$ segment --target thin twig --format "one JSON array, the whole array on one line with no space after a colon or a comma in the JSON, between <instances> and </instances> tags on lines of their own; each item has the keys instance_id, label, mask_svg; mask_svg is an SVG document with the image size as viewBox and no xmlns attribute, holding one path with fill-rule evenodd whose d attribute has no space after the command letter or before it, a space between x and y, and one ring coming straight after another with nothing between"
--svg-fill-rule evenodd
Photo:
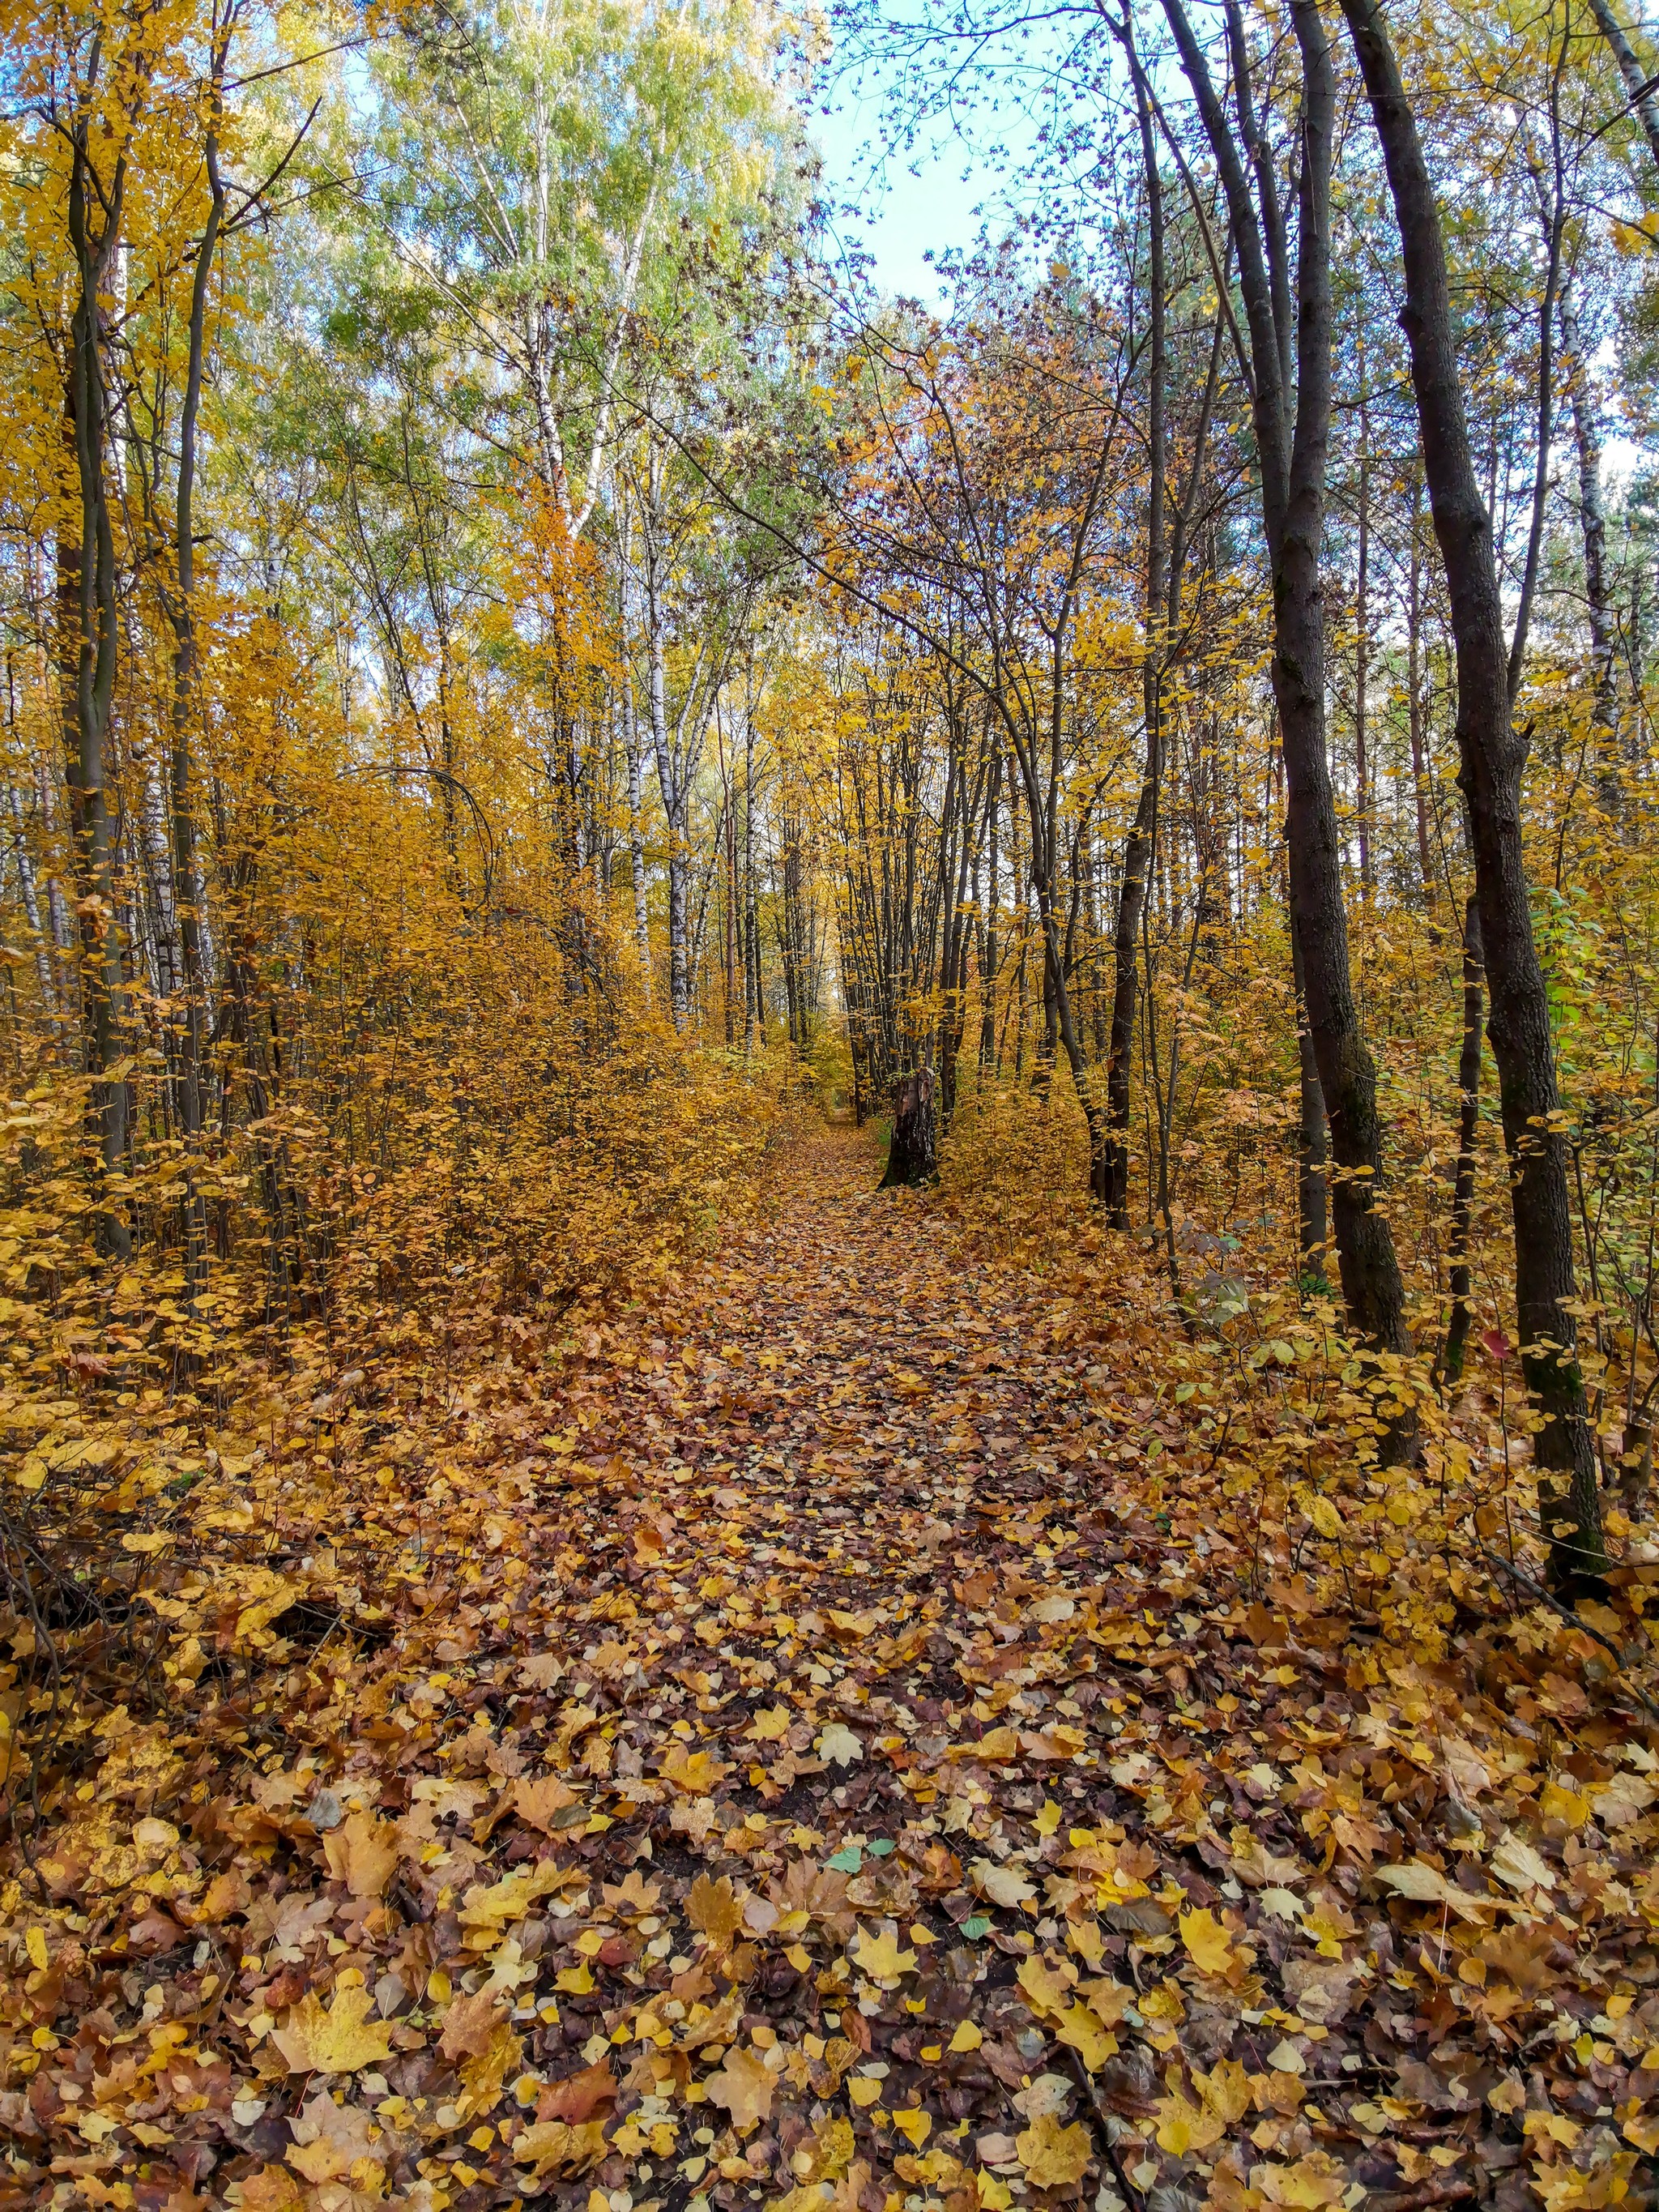
<instances>
[{"instance_id":1,"label":"thin twig","mask_svg":"<svg viewBox=\"0 0 1659 2212\"><path fill-rule=\"evenodd\" d=\"M1105 2110L1078 2051L1068 2046L1066 2055L1080 2094L1086 2100L1096 2124L1096 2130L1118 2186L1132 2212L1144 2201L1128 2178L1111 2130L1111 2117Z\"/></svg>"}]
</instances>

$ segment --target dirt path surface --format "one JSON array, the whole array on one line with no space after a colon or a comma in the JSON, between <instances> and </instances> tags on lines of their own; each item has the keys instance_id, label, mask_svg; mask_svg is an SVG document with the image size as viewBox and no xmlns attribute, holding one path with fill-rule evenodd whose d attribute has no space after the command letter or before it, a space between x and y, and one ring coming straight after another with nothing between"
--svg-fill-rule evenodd
<instances>
[{"instance_id":1,"label":"dirt path surface","mask_svg":"<svg viewBox=\"0 0 1659 2212\"><path fill-rule=\"evenodd\" d=\"M1557 1674L1557 1825L1526 1828L1535 1733L1459 1672L1342 1649L1342 1629L1246 1589L1202 1434L1152 1375L1128 1315L1069 1307L1031 1278L975 1267L936 1211L874 1192L869 1147L830 1132L783 1159L773 1201L653 1310L582 1328L560 1348L516 1324L398 1392L367 1378L315 1413L312 1459L272 1446L205 1484L198 1518L224 1548L179 1587L173 1668L193 1689L186 1718L113 1729L94 1784L62 1814L41 1858L51 1906L13 1896L7 2005L28 2077L0 2106L14 2148L12 2202L347 2212L377 2204L871 2212L1076 2203L1139 2207L1612 2203L1640 2180L1644 2098L1659 2081L1646 1770L1656 1763Z\"/></svg>"}]
</instances>

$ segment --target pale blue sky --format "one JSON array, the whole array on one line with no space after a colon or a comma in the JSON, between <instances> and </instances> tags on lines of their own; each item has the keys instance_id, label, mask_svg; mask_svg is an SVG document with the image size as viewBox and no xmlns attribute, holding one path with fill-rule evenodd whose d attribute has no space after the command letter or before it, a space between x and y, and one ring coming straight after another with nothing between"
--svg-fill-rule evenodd
<instances>
[{"instance_id":1,"label":"pale blue sky","mask_svg":"<svg viewBox=\"0 0 1659 2212\"><path fill-rule=\"evenodd\" d=\"M992 163L943 126L931 126L915 148L884 155L879 99L872 94L858 101L844 90L831 94L828 115L815 105L806 120L824 158L823 197L834 206L853 202L857 214L836 227L849 245L861 245L874 255L874 280L884 291L917 296L931 306L939 301L938 279L924 258L928 251L970 250L979 236L982 209L994 235L1012 212L1009 191L1014 181L1006 160ZM996 118L999 134L1008 136L1010 118L1005 114ZM1020 118L1017 137L1028 138L1030 127Z\"/></svg>"}]
</instances>

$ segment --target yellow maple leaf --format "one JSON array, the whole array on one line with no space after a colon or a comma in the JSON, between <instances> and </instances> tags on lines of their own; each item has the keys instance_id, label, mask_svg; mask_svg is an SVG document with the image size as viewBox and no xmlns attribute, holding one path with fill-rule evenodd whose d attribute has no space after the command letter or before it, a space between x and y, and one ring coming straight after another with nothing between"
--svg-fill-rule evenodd
<instances>
[{"instance_id":1,"label":"yellow maple leaf","mask_svg":"<svg viewBox=\"0 0 1659 2212\"><path fill-rule=\"evenodd\" d=\"M797 2148L792 2164L794 2172L805 2180L836 2180L851 2163L855 2152L855 2138L852 2124L844 2114L833 2114Z\"/></svg>"},{"instance_id":2,"label":"yellow maple leaf","mask_svg":"<svg viewBox=\"0 0 1659 2212\"><path fill-rule=\"evenodd\" d=\"M505 2023L497 2028L486 2049L468 2059L459 2069L464 2092L456 2102L462 2118L470 2119L493 2110L500 2100L507 2075L518 2072L523 2059L523 2046L520 2039Z\"/></svg>"},{"instance_id":3,"label":"yellow maple leaf","mask_svg":"<svg viewBox=\"0 0 1659 2212\"><path fill-rule=\"evenodd\" d=\"M1179 1923L1182 1939L1188 1954L1201 1974L1225 1978L1238 1961L1239 1955L1224 1929L1208 1908L1182 1912Z\"/></svg>"},{"instance_id":4,"label":"yellow maple leaf","mask_svg":"<svg viewBox=\"0 0 1659 2212\"><path fill-rule=\"evenodd\" d=\"M893 2127L902 2133L916 2149L920 2150L930 2132L933 2124L931 2115L918 2108L893 2111L890 2116Z\"/></svg>"},{"instance_id":5,"label":"yellow maple leaf","mask_svg":"<svg viewBox=\"0 0 1659 2212\"><path fill-rule=\"evenodd\" d=\"M1270 2162L1250 2168L1250 2183L1267 2204L1298 2208L1298 2212L1318 2212L1318 2208L1343 2204L1346 2183L1346 2174L1325 2154L1316 2152L1301 2159L1292 2166L1281 2166Z\"/></svg>"},{"instance_id":6,"label":"yellow maple leaf","mask_svg":"<svg viewBox=\"0 0 1659 2212\"><path fill-rule=\"evenodd\" d=\"M1077 2051L1087 2071L1097 2072L1120 2048L1116 2036L1102 2022L1088 2005L1078 2002L1069 2006L1059 2018L1055 2031L1058 2040Z\"/></svg>"},{"instance_id":7,"label":"yellow maple leaf","mask_svg":"<svg viewBox=\"0 0 1659 2212\"><path fill-rule=\"evenodd\" d=\"M1030 2004L1040 2014L1060 2014L1071 2001L1071 1981L1063 1969L1056 1969L1035 1954L1023 1960L1018 1971L1018 1981Z\"/></svg>"},{"instance_id":8,"label":"yellow maple leaf","mask_svg":"<svg viewBox=\"0 0 1659 2212\"><path fill-rule=\"evenodd\" d=\"M1570 2149L1577 2142L1583 2131L1583 2127L1565 2116L1546 2111L1527 2112L1522 2118L1522 2136L1529 2139L1543 2136Z\"/></svg>"},{"instance_id":9,"label":"yellow maple leaf","mask_svg":"<svg viewBox=\"0 0 1659 2212\"><path fill-rule=\"evenodd\" d=\"M952 1746L946 1756L951 1759L972 1759L987 1764L1006 1763L1016 1759L1019 1753L1019 1741L1014 1729L1005 1725L991 1729L975 1741L965 1741Z\"/></svg>"},{"instance_id":10,"label":"yellow maple leaf","mask_svg":"<svg viewBox=\"0 0 1659 2212\"><path fill-rule=\"evenodd\" d=\"M326 2090L319 2086L301 2114L289 2124L295 2142L286 2154L288 2163L313 2186L347 2176L360 2161L367 2161L380 2136L368 2113L350 2105L337 2108Z\"/></svg>"},{"instance_id":11,"label":"yellow maple leaf","mask_svg":"<svg viewBox=\"0 0 1659 2212\"><path fill-rule=\"evenodd\" d=\"M556 1774L536 1777L520 1777L515 1785L514 1798L518 1815L530 1826L544 1834L552 1834L556 1814L580 1803L575 1792Z\"/></svg>"},{"instance_id":12,"label":"yellow maple leaf","mask_svg":"<svg viewBox=\"0 0 1659 2212\"><path fill-rule=\"evenodd\" d=\"M1056 2113L1049 2112L1039 2115L1016 2139L1016 2149L1030 2185L1038 2187L1068 2186L1080 2181L1092 2152L1089 2131L1081 2123L1064 2126Z\"/></svg>"},{"instance_id":13,"label":"yellow maple leaf","mask_svg":"<svg viewBox=\"0 0 1659 2212\"><path fill-rule=\"evenodd\" d=\"M860 1929L855 1955L860 1972L874 1981L893 1981L916 1970L917 1956L915 1951L899 1949L896 1935L886 1931L872 1936L869 1931Z\"/></svg>"},{"instance_id":14,"label":"yellow maple leaf","mask_svg":"<svg viewBox=\"0 0 1659 2212\"><path fill-rule=\"evenodd\" d=\"M1249 2108L1252 2099L1249 2074L1243 2065L1236 2061L1222 2059L1208 2075L1194 2070L1193 2078L1204 2104L1229 2125L1237 2122Z\"/></svg>"},{"instance_id":15,"label":"yellow maple leaf","mask_svg":"<svg viewBox=\"0 0 1659 2212\"><path fill-rule=\"evenodd\" d=\"M515 2164L533 2166L538 2179L550 2173L585 2172L600 2161L607 2149L601 2120L592 2119L575 2125L558 2121L538 2123L522 2132L514 2140L511 2155Z\"/></svg>"},{"instance_id":16,"label":"yellow maple leaf","mask_svg":"<svg viewBox=\"0 0 1659 2212\"><path fill-rule=\"evenodd\" d=\"M562 1889L581 1886L582 1877L574 1868L562 1866L551 1859L538 1862L533 1869L511 1874L493 1885L478 1885L467 1892L458 1913L466 1948L475 1952L494 1948L503 1929L527 1914L534 1902Z\"/></svg>"},{"instance_id":17,"label":"yellow maple leaf","mask_svg":"<svg viewBox=\"0 0 1659 2212\"><path fill-rule=\"evenodd\" d=\"M390 2024L369 2020L374 2002L368 1991L360 1985L341 1988L326 2012L313 1992L308 1994L288 2012L283 2026L273 2031L270 2039L288 2062L289 2071L349 2074L390 2057Z\"/></svg>"},{"instance_id":18,"label":"yellow maple leaf","mask_svg":"<svg viewBox=\"0 0 1659 2212\"><path fill-rule=\"evenodd\" d=\"M1194 2105L1178 2091L1158 2100L1155 2109L1158 2120L1157 2140L1162 2149L1179 2157L1194 2150L1202 2151L1218 2141L1226 2126L1219 2114L1202 2106Z\"/></svg>"},{"instance_id":19,"label":"yellow maple leaf","mask_svg":"<svg viewBox=\"0 0 1659 2212\"><path fill-rule=\"evenodd\" d=\"M771 1708L757 1711L751 1718L747 1732L750 1738L762 1741L780 1741L786 1735L792 1723L793 1717L788 1707L781 1703Z\"/></svg>"},{"instance_id":20,"label":"yellow maple leaf","mask_svg":"<svg viewBox=\"0 0 1659 2212\"><path fill-rule=\"evenodd\" d=\"M660 1763L660 1774L673 1788L686 1795L706 1796L729 1770L728 1765L715 1760L708 1752L699 1750L688 1755L681 1746L672 1745Z\"/></svg>"},{"instance_id":21,"label":"yellow maple leaf","mask_svg":"<svg viewBox=\"0 0 1659 2212\"><path fill-rule=\"evenodd\" d=\"M1588 1796L1569 1789L1554 1780L1547 1781L1540 1796L1540 1811L1545 1820L1559 1820L1571 1831L1582 1827L1589 1817L1592 1808Z\"/></svg>"}]
</instances>

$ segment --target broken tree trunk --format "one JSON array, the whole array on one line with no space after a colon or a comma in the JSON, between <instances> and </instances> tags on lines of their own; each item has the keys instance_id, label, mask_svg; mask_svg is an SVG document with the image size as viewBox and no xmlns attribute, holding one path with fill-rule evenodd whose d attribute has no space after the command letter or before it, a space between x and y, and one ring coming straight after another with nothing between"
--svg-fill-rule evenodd
<instances>
[{"instance_id":1,"label":"broken tree trunk","mask_svg":"<svg viewBox=\"0 0 1659 2212\"><path fill-rule=\"evenodd\" d=\"M895 1087L893 1127L886 1170L879 1188L918 1187L932 1182L937 1175L937 1146L934 1105L935 1083L932 1071L923 1067L905 1074Z\"/></svg>"}]
</instances>

